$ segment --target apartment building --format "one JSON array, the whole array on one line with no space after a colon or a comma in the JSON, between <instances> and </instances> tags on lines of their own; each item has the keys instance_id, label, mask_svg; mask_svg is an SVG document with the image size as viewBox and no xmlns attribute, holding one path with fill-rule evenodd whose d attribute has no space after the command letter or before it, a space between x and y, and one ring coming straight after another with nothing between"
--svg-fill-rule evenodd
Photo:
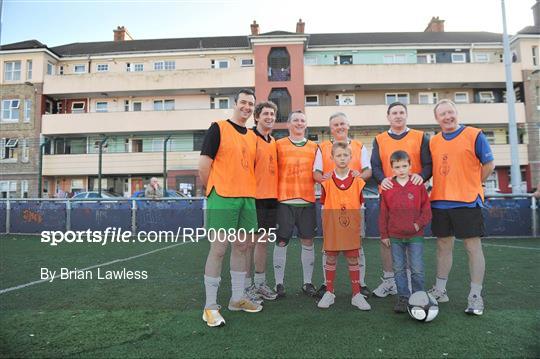
<instances>
[{"instance_id":1,"label":"apartment building","mask_svg":"<svg viewBox=\"0 0 540 359\"><path fill-rule=\"evenodd\" d=\"M44 143L43 174L45 194L50 196L60 189L66 192L98 189L98 144L103 143L102 187L127 196L142 188L152 175L164 179L164 147L167 150L166 186L195 195L203 193L195 171L204 132L212 122L230 117L234 94L241 88L254 88L258 101L270 99L279 106L276 136L284 136L286 117L290 111L300 109L307 113L310 140L321 141L329 138L328 117L336 111L346 112L351 122L351 135L370 147L375 135L387 128L386 105L397 100L409 104L409 126L435 133L437 126L432 113L433 105L438 99L449 98L457 102L462 122L482 128L493 146L497 169L488 182L489 191L508 192L510 157L502 41L501 34L482 32L444 32L444 20L433 18L423 32L306 34L302 20L297 23L295 32L279 31L261 33L256 22L251 25L250 35L171 39L134 40L123 26L114 30L114 41L70 44L49 48L34 40L1 46L2 85L27 90L31 88L23 78L5 80L12 61L20 61L22 69L29 54L36 57L32 67L40 69L38 91L40 112L35 112L35 124L41 116L41 135ZM524 185L529 191L538 180L538 169L529 161L538 159L538 133L530 134L538 122L538 77L533 48L538 45L538 23L527 32L513 37L512 44L516 54L512 69L516 98L516 116L519 134L519 153ZM25 125L21 118L15 125L4 121L8 101L24 95L2 93L2 126L13 125L19 130ZM2 132L5 141L31 135L15 132ZM38 144L38 130L33 136Z\"/></svg>"}]
</instances>

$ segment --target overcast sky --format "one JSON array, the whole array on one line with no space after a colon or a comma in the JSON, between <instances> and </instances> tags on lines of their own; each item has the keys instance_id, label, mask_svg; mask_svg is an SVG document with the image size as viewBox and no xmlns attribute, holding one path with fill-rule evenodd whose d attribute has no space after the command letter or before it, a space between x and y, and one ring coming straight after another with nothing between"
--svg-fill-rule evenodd
<instances>
[{"instance_id":1,"label":"overcast sky","mask_svg":"<svg viewBox=\"0 0 540 359\"><path fill-rule=\"evenodd\" d=\"M35 38L51 47L74 42L109 41L113 39L113 29L120 24L126 27L135 39L236 35L249 35L251 23L254 19L259 23L261 32L278 30L295 31L295 25L300 17L306 24L306 33L363 32L423 31L432 16L444 19L446 31L485 31L502 33L501 0L351 0L331 1L299 0L191 0L23 0L0 0L2 4L2 26L0 36L0 43L6 44ZM509 33L514 34L522 28L533 24L531 7L536 0L506 0L507 24Z\"/></svg>"}]
</instances>

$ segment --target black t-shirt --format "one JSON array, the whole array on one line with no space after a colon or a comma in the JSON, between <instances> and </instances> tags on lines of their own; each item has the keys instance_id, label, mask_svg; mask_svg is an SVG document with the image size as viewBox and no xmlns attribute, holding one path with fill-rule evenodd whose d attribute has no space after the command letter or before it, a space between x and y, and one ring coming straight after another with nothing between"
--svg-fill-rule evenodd
<instances>
[{"instance_id":1,"label":"black t-shirt","mask_svg":"<svg viewBox=\"0 0 540 359\"><path fill-rule=\"evenodd\" d=\"M219 125L215 122L211 124L211 125L207 131L204 138L201 151L201 155L205 155L215 160L220 144L220 132ZM227 121L234 127L237 132L243 135L247 133L248 129L246 127L240 126L234 123L228 119Z\"/></svg>"},{"instance_id":2,"label":"black t-shirt","mask_svg":"<svg viewBox=\"0 0 540 359\"><path fill-rule=\"evenodd\" d=\"M267 138L258 131L256 126L255 125L252 129L255 134L266 142L269 143L271 142L273 137L270 135L268 135L268 138Z\"/></svg>"}]
</instances>

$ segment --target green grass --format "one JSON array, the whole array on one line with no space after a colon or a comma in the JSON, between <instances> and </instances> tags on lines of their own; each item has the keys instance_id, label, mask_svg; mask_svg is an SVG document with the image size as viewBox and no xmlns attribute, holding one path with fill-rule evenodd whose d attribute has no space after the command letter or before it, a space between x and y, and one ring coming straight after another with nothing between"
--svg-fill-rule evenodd
<instances>
[{"instance_id":1,"label":"green grass","mask_svg":"<svg viewBox=\"0 0 540 359\"><path fill-rule=\"evenodd\" d=\"M396 315L392 311L395 298L369 299L373 309L369 312L362 312L350 306L350 290L343 257L337 272L336 304L327 310L318 310L313 299L300 294L301 272L298 241L292 241L289 249L286 277L287 298L276 302L267 302L262 313L254 314L221 311L228 324L222 328L208 328L201 319L204 292L202 278L208 243L181 245L129 261L108 266L102 269L148 270L149 279L141 281L58 280L0 294L0 357L321 357L420 357L451 358L540 357L540 315L538 274L540 270L540 239L485 240L487 244L524 246L536 249L525 249L490 246L484 247L488 267L484 288L486 308L483 317L471 317L464 314L468 289L468 264L462 243L456 243L453 268L448 286L451 302L441 304L439 316L431 323L417 323L405 315ZM149 251L167 245L149 244L118 244L105 246L78 244L51 247L40 243L36 236L3 236L0 240L0 289L38 280L40 267L84 267ZM378 241L365 239L368 285L375 287L379 283L380 262ZM425 243L426 286L433 284L435 264L435 241L431 239ZM219 301L225 307L231 290L226 259ZM318 254L314 282L319 285L322 280ZM269 265L268 278L273 283L272 271Z\"/></svg>"}]
</instances>

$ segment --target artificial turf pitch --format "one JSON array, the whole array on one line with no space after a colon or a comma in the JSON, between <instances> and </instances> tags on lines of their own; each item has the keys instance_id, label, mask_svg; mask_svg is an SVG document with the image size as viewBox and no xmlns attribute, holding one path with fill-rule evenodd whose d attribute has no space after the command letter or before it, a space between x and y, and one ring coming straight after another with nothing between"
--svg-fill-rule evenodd
<instances>
[{"instance_id":1,"label":"artificial turf pitch","mask_svg":"<svg viewBox=\"0 0 540 359\"><path fill-rule=\"evenodd\" d=\"M230 293L228 260L224 261L222 285L218 296L227 325L222 328L208 328L201 319L204 294L202 275L209 243L186 243L127 261L105 266L102 270L127 269L148 271L148 280L55 280L51 283L41 283L0 294L0 357L325 357L400 357L461 358L540 357L540 285L537 277L540 272L540 238L484 240L487 266L484 293L486 309L482 317L464 315L469 286L467 257L462 243L456 242L453 267L448 284L450 303L441 303L439 316L431 323L414 322L407 314L393 314L394 297L368 299L373 310L363 312L351 306L349 281L344 258L340 256L336 284L336 304L327 310L317 309L314 299L301 294L300 246L294 239L289 246L285 282L287 297L275 302L266 302L262 312L255 314L228 311L226 307ZM0 238L0 290L38 280L41 266L56 270L60 267L81 268L162 248L171 244L65 244L54 248L39 242L39 237L5 235ZM379 284L380 261L378 240L364 240L367 259L367 283L372 289ZM435 273L435 240L427 240L425 248L426 287L433 285ZM320 253L321 240L316 240L317 251L314 284L321 284ZM268 281L274 283L269 250Z\"/></svg>"}]
</instances>

